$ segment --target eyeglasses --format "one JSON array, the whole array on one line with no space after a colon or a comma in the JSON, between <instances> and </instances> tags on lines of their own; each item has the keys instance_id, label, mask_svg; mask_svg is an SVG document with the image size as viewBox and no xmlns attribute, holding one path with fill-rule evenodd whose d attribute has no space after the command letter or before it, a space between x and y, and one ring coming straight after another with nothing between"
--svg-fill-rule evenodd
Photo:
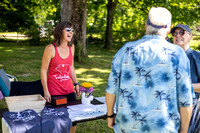
<instances>
[{"instance_id":1,"label":"eyeglasses","mask_svg":"<svg viewBox=\"0 0 200 133\"><path fill-rule=\"evenodd\" d=\"M179 34L181 36L182 36L186 33L185 32L184 30L179 31L181 32L176 32L172 33L172 36L175 37Z\"/></svg>"},{"instance_id":2,"label":"eyeglasses","mask_svg":"<svg viewBox=\"0 0 200 133\"><path fill-rule=\"evenodd\" d=\"M70 28L66 28L66 31L69 32L70 32L70 31L74 33L74 29Z\"/></svg>"}]
</instances>

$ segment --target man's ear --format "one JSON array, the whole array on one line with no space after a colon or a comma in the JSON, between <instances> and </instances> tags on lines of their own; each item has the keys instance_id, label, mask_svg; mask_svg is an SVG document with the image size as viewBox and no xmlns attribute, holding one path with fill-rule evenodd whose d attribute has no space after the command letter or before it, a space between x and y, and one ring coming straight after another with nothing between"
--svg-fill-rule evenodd
<instances>
[{"instance_id":1,"label":"man's ear","mask_svg":"<svg viewBox=\"0 0 200 133\"><path fill-rule=\"evenodd\" d=\"M190 35L190 41L193 39L192 32Z\"/></svg>"},{"instance_id":2,"label":"man's ear","mask_svg":"<svg viewBox=\"0 0 200 133\"><path fill-rule=\"evenodd\" d=\"M171 29L170 28L169 26L166 30L167 30L167 34L169 34Z\"/></svg>"}]
</instances>

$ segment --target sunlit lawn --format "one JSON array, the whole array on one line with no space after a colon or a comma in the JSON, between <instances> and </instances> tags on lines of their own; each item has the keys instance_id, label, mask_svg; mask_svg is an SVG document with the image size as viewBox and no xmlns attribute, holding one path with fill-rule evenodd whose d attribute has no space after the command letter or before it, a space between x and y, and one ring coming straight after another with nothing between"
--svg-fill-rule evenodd
<instances>
[{"instance_id":1,"label":"sunlit lawn","mask_svg":"<svg viewBox=\"0 0 200 133\"><path fill-rule=\"evenodd\" d=\"M32 81L40 79L40 69L42 56L45 46L39 46L35 47L27 46L20 46L20 44L10 43L0 43L0 69L3 69L8 73L16 76L19 81ZM113 57L116 52L116 50L105 51L100 48L96 46L91 46L91 44L88 48L88 54L89 58L86 60L81 64L80 64L76 62L75 63L76 72L79 83L81 83L87 81L92 83L93 85L94 90L93 94L96 98L97 97L105 96L105 89L107 85L107 82L110 71L111 63ZM107 128L107 125L106 120L96 120L89 122L79 123L77 127L77 133L93 133L94 131L98 133L110 133L114 132L111 129ZM1 99L0 106L1 108L5 107L5 101Z\"/></svg>"}]
</instances>

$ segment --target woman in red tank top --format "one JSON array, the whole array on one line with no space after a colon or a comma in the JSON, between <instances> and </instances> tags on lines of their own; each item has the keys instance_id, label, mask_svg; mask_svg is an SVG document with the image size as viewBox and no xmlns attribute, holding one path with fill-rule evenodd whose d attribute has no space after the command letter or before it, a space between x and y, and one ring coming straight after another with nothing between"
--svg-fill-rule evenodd
<instances>
[{"instance_id":1,"label":"woman in red tank top","mask_svg":"<svg viewBox=\"0 0 200 133\"><path fill-rule=\"evenodd\" d=\"M74 60L73 60L75 48L74 44L72 44L68 43L72 40L74 30L72 28L72 24L67 22L60 22L56 27L54 31L54 41L53 43L46 46L42 59L41 72L41 80L43 87L44 93L44 97L49 104L51 101L51 97L53 96L62 95L66 95L68 101L77 99L76 98L76 96L80 97L79 85L76 76L74 66ZM75 132L76 127L75 126L71 128L70 132ZM74 85L75 87L76 94L75 95L74 89Z\"/></svg>"}]
</instances>

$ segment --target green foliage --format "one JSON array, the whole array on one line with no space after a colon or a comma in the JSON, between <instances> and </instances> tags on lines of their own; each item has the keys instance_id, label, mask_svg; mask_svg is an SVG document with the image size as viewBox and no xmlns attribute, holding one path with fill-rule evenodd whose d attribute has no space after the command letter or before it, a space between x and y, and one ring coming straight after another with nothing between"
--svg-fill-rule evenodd
<instances>
[{"instance_id":1,"label":"green foliage","mask_svg":"<svg viewBox=\"0 0 200 133\"><path fill-rule=\"evenodd\" d=\"M56 12L56 6L59 5L59 1L54 0L48 1L50 0L17 0L13 1L9 0L2 0L4 1L0 2L0 17L1 15L0 21L3 26L0 26L0 30L3 30L8 29L12 31L15 31L20 28L21 29L27 29L31 28L32 25L36 24L43 25L47 18L47 16L49 16L48 19L52 19L53 15L51 18L50 16L54 13L52 12Z\"/></svg>"},{"instance_id":2,"label":"green foliage","mask_svg":"<svg viewBox=\"0 0 200 133\"><path fill-rule=\"evenodd\" d=\"M49 41L49 43L52 39L52 37L54 30L55 27L52 25L51 21L47 21L49 22L45 23L45 26L43 27L40 27L40 32L41 30L41 28L44 28L45 29L44 32L45 33L43 38Z\"/></svg>"},{"instance_id":3,"label":"green foliage","mask_svg":"<svg viewBox=\"0 0 200 133\"><path fill-rule=\"evenodd\" d=\"M36 24L31 26L30 29L25 31L25 34L29 37L28 41L29 39L29 44L32 46L42 46L47 44L51 42L52 41L53 29L54 27L49 23L48 23L44 26L46 27L38 27L40 26Z\"/></svg>"},{"instance_id":4,"label":"green foliage","mask_svg":"<svg viewBox=\"0 0 200 133\"><path fill-rule=\"evenodd\" d=\"M124 42L129 41L136 40L140 38L144 35L145 32L145 28L146 20L148 16L148 12L151 7L157 7L159 6L167 8L172 14L172 24L175 25L179 23L185 23L191 26L194 25L200 24L200 1L188 0L176 1L178 0L150 0L152 1L146 0L119 0L119 2L114 13L113 28L113 36L114 44L121 44ZM106 6L107 2L105 0L99 1L94 0L90 0L88 1L87 2L87 30L93 32L89 34L91 35L90 36L97 33L94 33L100 31L105 31L106 27L106 19L107 11ZM99 33L103 41L105 35L100 32Z\"/></svg>"},{"instance_id":5,"label":"green foliage","mask_svg":"<svg viewBox=\"0 0 200 133\"><path fill-rule=\"evenodd\" d=\"M193 1L183 0L185 1L178 2L174 1L174 2L169 3L168 9L171 11L172 15L172 24L177 25L175 24L181 23L191 25L197 24L199 21L200 14L199 16L200 10L200 3L198 1L194 2L195 1L191 2Z\"/></svg>"},{"instance_id":6,"label":"green foliage","mask_svg":"<svg viewBox=\"0 0 200 133\"><path fill-rule=\"evenodd\" d=\"M50 1L46 0L48 1L48 5L47 3L46 5L48 9L43 10L46 12L46 16L45 20L54 20L55 21L55 25L53 26L56 26L58 22L61 22L60 7L60 0L54 0Z\"/></svg>"},{"instance_id":7,"label":"green foliage","mask_svg":"<svg viewBox=\"0 0 200 133\"><path fill-rule=\"evenodd\" d=\"M31 28L24 33L29 37L29 41L30 45L35 46L39 46L40 44L40 38L41 40L40 35L40 31L38 27L40 27L38 25L34 25L30 27Z\"/></svg>"},{"instance_id":8,"label":"green foliage","mask_svg":"<svg viewBox=\"0 0 200 133\"><path fill-rule=\"evenodd\" d=\"M187 24L191 27L195 27L200 24L200 0L180 0L182 1L173 0L119 0L116 9L114 13L113 24L113 35L114 45L121 45L125 42L139 39L144 35L145 31L145 26L148 12L151 7L157 7L159 6L167 8L172 14L172 26L180 23ZM48 20L53 20L60 23L60 1L54 0L19 0L15 1L7 0L3 0L3 2L0 2L0 13L1 17L0 20L0 30L9 28L10 29L19 29L29 28L36 23L41 27L41 26L45 27L45 22ZM89 41L89 36L93 40L88 42L94 43L99 45L104 43L105 39L105 34L107 18L107 0L87 0L87 36ZM41 39L40 41L50 41L50 34L47 34L47 37ZM46 32L49 33L50 31Z\"/></svg>"},{"instance_id":9,"label":"green foliage","mask_svg":"<svg viewBox=\"0 0 200 133\"><path fill-rule=\"evenodd\" d=\"M34 7L32 6L37 6L37 4L31 1L27 0L23 1L25 0L12 1L8 0L3 0L3 2L0 2L0 14L1 18L0 19L2 24L5 25L3 28L9 29L13 31L15 31L19 28L29 28L33 23L34 25L34 18L33 14L30 9Z\"/></svg>"},{"instance_id":10,"label":"green foliage","mask_svg":"<svg viewBox=\"0 0 200 133\"><path fill-rule=\"evenodd\" d=\"M200 40L200 36L196 36L198 37L194 37L193 40Z\"/></svg>"}]
</instances>

